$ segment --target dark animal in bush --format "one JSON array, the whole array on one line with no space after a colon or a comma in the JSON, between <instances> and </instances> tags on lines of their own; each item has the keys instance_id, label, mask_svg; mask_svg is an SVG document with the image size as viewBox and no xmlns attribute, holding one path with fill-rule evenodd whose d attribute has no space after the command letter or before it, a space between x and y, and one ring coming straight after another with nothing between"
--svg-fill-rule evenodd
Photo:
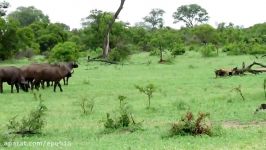
<instances>
[{"instance_id":1,"label":"dark animal in bush","mask_svg":"<svg viewBox=\"0 0 266 150\"><path fill-rule=\"evenodd\" d=\"M266 104L261 104L260 107L257 108L255 112L256 113L261 110L266 110Z\"/></svg>"},{"instance_id":2,"label":"dark animal in bush","mask_svg":"<svg viewBox=\"0 0 266 150\"><path fill-rule=\"evenodd\" d=\"M7 82L10 86L11 84L11 93L13 93L13 88L15 84L15 86L18 94L19 92L19 87L21 87L23 91L28 91L28 86L23 75L23 73L20 69L16 67L11 66L9 67L4 67L0 68L0 93L3 93L3 82Z\"/></svg>"},{"instance_id":3,"label":"dark animal in bush","mask_svg":"<svg viewBox=\"0 0 266 150\"><path fill-rule=\"evenodd\" d=\"M54 92L56 91L56 87L59 86L61 92L63 91L61 87L60 80L67 76L71 76L71 72L69 68L65 67L65 65L60 65L61 64L57 65L53 65L45 67L36 71L36 74L33 85L38 85L42 82L40 81L53 81L54 83Z\"/></svg>"}]
</instances>

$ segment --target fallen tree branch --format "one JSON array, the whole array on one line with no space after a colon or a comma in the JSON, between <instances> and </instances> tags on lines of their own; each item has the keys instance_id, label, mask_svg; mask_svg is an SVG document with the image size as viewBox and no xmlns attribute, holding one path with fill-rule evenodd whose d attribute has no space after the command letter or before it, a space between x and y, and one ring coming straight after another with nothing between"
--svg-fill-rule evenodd
<instances>
[{"instance_id":1,"label":"fallen tree branch","mask_svg":"<svg viewBox=\"0 0 266 150\"><path fill-rule=\"evenodd\" d=\"M244 73L248 72L254 74L256 74L266 72L266 65L259 63L258 63L254 61L254 62L246 67L245 68L245 64L243 61L242 65L242 69L239 69L236 67L232 69L221 69L215 70L216 77L218 76L222 77L223 76L227 76L240 75L244 75ZM254 66L260 66L260 68L254 68L256 69L251 68Z\"/></svg>"},{"instance_id":2,"label":"fallen tree branch","mask_svg":"<svg viewBox=\"0 0 266 150\"><path fill-rule=\"evenodd\" d=\"M104 59L88 59L88 62L93 62L94 61L99 62L103 62L111 64L118 64L118 62L111 61Z\"/></svg>"}]
</instances>

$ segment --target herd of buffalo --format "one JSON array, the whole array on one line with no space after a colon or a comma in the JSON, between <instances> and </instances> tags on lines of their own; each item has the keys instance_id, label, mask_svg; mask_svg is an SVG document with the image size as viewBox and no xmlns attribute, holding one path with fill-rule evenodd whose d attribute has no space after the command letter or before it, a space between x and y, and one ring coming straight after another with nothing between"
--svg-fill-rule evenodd
<instances>
[{"instance_id":1,"label":"herd of buffalo","mask_svg":"<svg viewBox=\"0 0 266 150\"><path fill-rule=\"evenodd\" d=\"M10 85L11 85L11 93L13 93L13 90L14 84L18 93L20 88L22 89L22 90L27 92L29 88L33 91L34 88L38 90L40 86L44 87L44 83L47 82L47 86L50 86L50 82L55 85L54 86L54 93L56 90L57 85L59 87L61 92L63 91L60 82L63 78L65 85L66 83L67 86L69 77L71 77L74 72L73 68L78 68L78 64L75 62L67 62L63 63L51 64L46 63L40 64L32 64L25 66L20 67L20 68L13 66L0 67L0 93L3 93L3 83L6 82Z\"/></svg>"}]
</instances>

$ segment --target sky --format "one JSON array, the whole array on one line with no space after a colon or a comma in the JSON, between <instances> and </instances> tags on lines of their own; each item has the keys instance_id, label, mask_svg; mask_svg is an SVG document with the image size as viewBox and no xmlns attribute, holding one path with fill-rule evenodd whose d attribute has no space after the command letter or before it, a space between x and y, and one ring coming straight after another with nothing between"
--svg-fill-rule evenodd
<instances>
[{"instance_id":1,"label":"sky","mask_svg":"<svg viewBox=\"0 0 266 150\"><path fill-rule=\"evenodd\" d=\"M206 9L208 13L210 18L208 23L215 27L216 27L218 23L224 22L227 23L231 22L238 26L248 27L258 23L266 22L266 0L126 0L123 8L119 15L119 19L125 22L129 22L132 26L133 25L138 22L142 22L144 17L148 15L152 8L159 8L165 10L164 18L165 26L170 26L174 28L179 28L185 25L182 23L173 24L173 19L172 14L182 5L197 4ZM81 28L81 19L86 17L90 14L90 10L96 9L106 11L115 12L118 8L120 4L120 0L4 0L9 2L11 6L8 10L8 12L15 11L17 7L22 6L32 6L43 11L43 13L49 16L51 23L60 22L66 24L72 28Z\"/></svg>"}]
</instances>

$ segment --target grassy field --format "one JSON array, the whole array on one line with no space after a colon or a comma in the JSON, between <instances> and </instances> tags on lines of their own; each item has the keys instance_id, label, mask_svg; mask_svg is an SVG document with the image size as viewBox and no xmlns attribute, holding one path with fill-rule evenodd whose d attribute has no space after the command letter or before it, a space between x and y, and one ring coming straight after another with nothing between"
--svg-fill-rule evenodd
<instances>
[{"instance_id":1,"label":"grassy field","mask_svg":"<svg viewBox=\"0 0 266 150\"><path fill-rule=\"evenodd\" d=\"M176 57L171 64L157 64L158 58L149 56L146 52L141 54L133 55L125 65L112 65L96 63L88 63L84 60L80 60L80 66L76 70L68 86L63 86L64 92L53 92L52 88L48 88L39 91L48 109L45 117L46 124L43 130L43 134L29 137L16 137L15 141L28 142L68 142L67 146L41 146L37 147L31 146L24 146L0 147L0 149L63 149L126 149L183 150L191 149L195 150L202 149L206 150L221 149L256 149L261 150L266 149L266 112L260 112L254 115L254 111L261 103L265 103L263 88L263 81L266 77L266 74L239 76L223 78L215 78L214 70L223 67L231 67L240 66L243 61L250 64L254 58L250 56L223 56L211 58L203 58L194 53L189 53L183 56ZM209 112L211 123L222 127L222 134L218 136L178 136L171 138L162 138L169 130L172 123L180 119L188 110L196 114L199 112ZM32 92L24 93L25 92L10 94L10 86L4 86L4 93L0 95L0 126L2 130L6 130L6 125L11 118L18 115L18 118L25 116L38 105L38 101L34 100ZM123 95L127 97L127 101L130 106L136 121L142 121L143 129L132 133L120 131L107 134L103 134L104 127L103 122L105 120L107 112L111 113L118 108L119 104L118 95ZM151 109L146 109L147 105L147 100L146 96L138 92L134 85L139 85L143 86L150 83L154 84L158 89L151 101ZM83 97L94 98L95 104L92 114L82 115L81 109L79 103ZM239 86L241 85L242 92L246 99L244 102L238 93L232 89ZM14 63L10 62L1 65L15 65L19 66L30 62L24 61Z\"/></svg>"}]
</instances>

